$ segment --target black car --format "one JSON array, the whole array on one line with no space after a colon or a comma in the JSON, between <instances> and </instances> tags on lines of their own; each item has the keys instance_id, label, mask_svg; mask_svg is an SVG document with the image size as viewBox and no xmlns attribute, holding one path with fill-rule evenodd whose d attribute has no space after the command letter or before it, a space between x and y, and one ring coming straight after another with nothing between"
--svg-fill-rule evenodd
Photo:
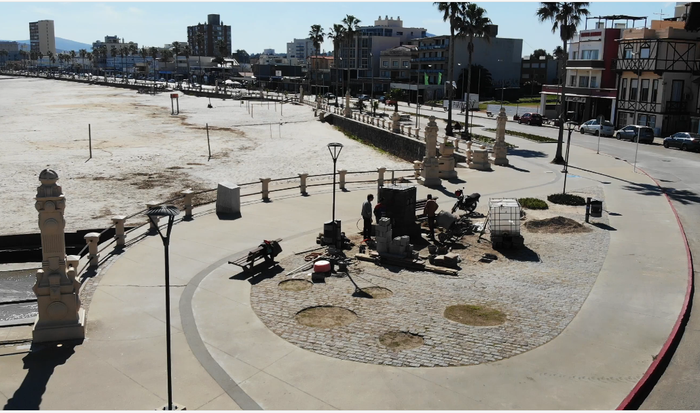
<instances>
[{"instance_id":1,"label":"black car","mask_svg":"<svg viewBox=\"0 0 700 413\"><path fill-rule=\"evenodd\" d=\"M536 113L532 113L526 112L528 113L525 113L518 119L519 123L526 123L530 125L533 125L542 126L543 122L542 116L540 114Z\"/></svg>"},{"instance_id":2,"label":"black car","mask_svg":"<svg viewBox=\"0 0 700 413\"><path fill-rule=\"evenodd\" d=\"M687 132L679 132L667 137L663 140L663 144L664 148L675 147L685 151L686 150L700 151L700 134L693 133Z\"/></svg>"}]
</instances>

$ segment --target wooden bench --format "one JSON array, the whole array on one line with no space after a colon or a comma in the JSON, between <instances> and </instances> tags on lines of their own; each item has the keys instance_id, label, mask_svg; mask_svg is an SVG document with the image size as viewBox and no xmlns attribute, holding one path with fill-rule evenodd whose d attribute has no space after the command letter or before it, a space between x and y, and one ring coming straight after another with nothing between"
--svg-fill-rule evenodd
<instances>
[{"instance_id":1,"label":"wooden bench","mask_svg":"<svg viewBox=\"0 0 700 413\"><path fill-rule=\"evenodd\" d=\"M234 260L227 262L230 264L236 265L243 268L244 272L252 269L256 260L263 259L266 261L272 261L274 257L278 255L282 250L279 244L283 239L277 239L270 241L264 241L259 245L253 249L252 249L245 255ZM266 246L267 243L270 247Z\"/></svg>"}]
</instances>

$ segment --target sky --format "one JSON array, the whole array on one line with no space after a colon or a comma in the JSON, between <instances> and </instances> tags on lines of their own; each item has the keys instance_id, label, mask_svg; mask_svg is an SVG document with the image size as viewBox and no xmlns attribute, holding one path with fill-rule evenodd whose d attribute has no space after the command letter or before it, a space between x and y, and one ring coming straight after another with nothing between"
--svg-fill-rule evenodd
<instances>
[{"instance_id":1,"label":"sky","mask_svg":"<svg viewBox=\"0 0 700 413\"><path fill-rule=\"evenodd\" d=\"M307 38L311 25L320 24L326 31L349 14L361 20L360 26L372 25L379 16L400 17L405 27L422 27L433 35L449 35L449 27L433 2L419 1L397 1L385 2L363 1L351 2L329 1L299 2L244 1L211 2L175 1L157 2L6 2L0 0L0 40L29 40L29 22L40 20L54 20L55 36L66 39L89 44L108 35L115 35L143 46L161 47L174 41L187 41L186 27L206 22L208 14L219 14L223 24L231 25L233 49L245 49L249 54L260 53L265 49L273 49L278 53L286 53L286 43L296 38ZM558 33L552 34L552 23L540 23L535 14L540 2L508 2L482 1L477 4L486 10L487 16L499 27L498 37L523 39L523 57L540 48L550 53L561 43ZM591 2L588 8L591 16L619 14L648 17L649 21L673 16L675 2ZM332 43L329 38L321 45L322 51L332 51ZM594 28L594 22L589 19L588 28ZM645 22L639 21L634 26L641 27Z\"/></svg>"}]
</instances>

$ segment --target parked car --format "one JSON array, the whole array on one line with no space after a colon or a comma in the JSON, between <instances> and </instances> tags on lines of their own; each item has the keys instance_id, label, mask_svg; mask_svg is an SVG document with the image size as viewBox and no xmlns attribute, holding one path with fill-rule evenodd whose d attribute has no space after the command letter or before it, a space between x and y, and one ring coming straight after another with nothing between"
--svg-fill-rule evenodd
<instances>
[{"instance_id":1,"label":"parked car","mask_svg":"<svg viewBox=\"0 0 700 413\"><path fill-rule=\"evenodd\" d=\"M357 96L357 99L360 101L365 101L370 99L369 95L361 94Z\"/></svg>"},{"instance_id":2,"label":"parked car","mask_svg":"<svg viewBox=\"0 0 700 413\"><path fill-rule=\"evenodd\" d=\"M384 103L386 99L386 97L384 96L380 96L378 99L379 102Z\"/></svg>"},{"instance_id":3,"label":"parked car","mask_svg":"<svg viewBox=\"0 0 700 413\"><path fill-rule=\"evenodd\" d=\"M593 119L583 123L579 130L581 134L590 133L596 136L608 136L612 137L614 133L614 127L612 123L608 121L604 121L602 126L597 119Z\"/></svg>"},{"instance_id":4,"label":"parked car","mask_svg":"<svg viewBox=\"0 0 700 413\"><path fill-rule=\"evenodd\" d=\"M629 125L620 129L615 132L615 137L619 140L623 139L627 139L633 141L633 142L637 141L640 143L653 143L654 136L654 132L651 127L636 125Z\"/></svg>"},{"instance_id":5,"label":"parked car","mask_svg":"<svg viewBox=\"0 0 700 413\"><path fill-rule=\"evenodd\" d=\"M666 148L672 147L679 148L684 151L687 150L700 151L700 134L693 133L687 132L679 132L663 139L663 146Z\"/></svg>"},{"instance_id":6,"label":"parked car","mask_svg":"<svg viewBox=\"0 0 700 413\"><path fill-rule=\"evenodd\" d=\"M329 92L326 93L322 96L327 99L334 99L335 97L335 95Z\"/></svg>"},{"instance_id":7,"label":"parked car","mask_svg":"<svg viewBox=\"0 0 700 413\"><path fill-rule=\"evenodd\" d=\"M387 105L394 105L398 102L396 100L388 99L386 99L384 103Z\"/></svg>"},{"instance_id":8,"label":"parked car","mask_svg":"<svg viewBox=\"0 0 700 413\"><path fill-rule=\"evenodd\" d=\"M529 125L533 125L542 126L543 122L542 116L540 114L527 112L520 116L521 117L517 120L520 124L525 123Z\"/></svg>"}]
</instances>

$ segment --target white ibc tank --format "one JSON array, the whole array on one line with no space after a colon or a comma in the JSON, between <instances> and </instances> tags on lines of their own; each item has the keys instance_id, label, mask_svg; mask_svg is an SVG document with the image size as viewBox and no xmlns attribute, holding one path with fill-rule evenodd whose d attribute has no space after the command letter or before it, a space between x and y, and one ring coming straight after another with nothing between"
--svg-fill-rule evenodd
<instances>
[{"instance_id":1,"label":"white ibc tank","mask_svg":"<svg viewBox=\"0 0 700 413\"><path fill-rule=\"evenodd\" d=\"M521 207L516 199L504 198L489 198L489 227L491 235L500 235L505 234L516 235L520 235L520 213Z\"/></svg>"}]
</instances>

